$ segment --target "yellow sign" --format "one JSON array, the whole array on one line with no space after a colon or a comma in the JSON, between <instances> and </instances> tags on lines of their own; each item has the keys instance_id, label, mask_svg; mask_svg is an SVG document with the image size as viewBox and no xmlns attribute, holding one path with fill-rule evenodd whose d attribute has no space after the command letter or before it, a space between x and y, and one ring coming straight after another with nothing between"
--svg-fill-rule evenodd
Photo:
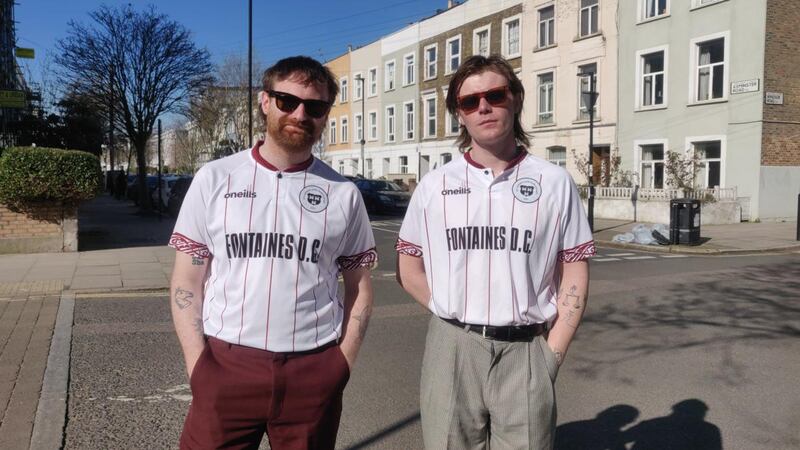
<instances>
[{"instance_id":1,"label":"yellow sign","mask_svg":"<svg viewBox=\"0 0 800 450\"><path fill-rule=\"evenodd\" d=\"M0 90L0 107L9 108L25 108L25 103L26 97L25 92L21 91L8 91Z\"/></svg>"},{"instance_id":2,"label":"yellow sign","mask_svg":"<svg viewBox=\"0 0 800 450\"><path fill-rule=\"evenodd\" d=\"M15 50L15 55L19 58L34 59L35 55L35 52L33 48L24 48L16 47Z\"/></svg>"}]
</instances>

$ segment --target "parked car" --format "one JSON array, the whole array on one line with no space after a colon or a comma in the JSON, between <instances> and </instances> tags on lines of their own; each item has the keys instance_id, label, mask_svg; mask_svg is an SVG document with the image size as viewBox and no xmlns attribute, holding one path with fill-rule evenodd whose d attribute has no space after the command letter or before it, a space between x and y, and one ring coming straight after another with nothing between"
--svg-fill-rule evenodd
<instances>
[{"instance_id":1,"label":"parked car","mask_svg":"<svg viewBox=\"0 0 800 450\"><path fill-rule=\"evenodd\" d=\"M166 210L170 191L174 184L180 177L176 175L162 175L161 180L161 195L160 204L162 209ZM158 199L159 195L158 182L156 186L150 191L152 203L155 207L159 207Z\"/></svg>"},{"instance_id":2,"label":"parked car","mask_svg":"<svg viewBox=\"0 0 800 450\"><path fill-rule=\"evenodd\" d=\"M129 183L127 187L127 195L130 200L133 200L136 205L139 205L138 190L138 176L136 176ZM148 175L146 178L146 182L148 194L149 196L153 190L157 185L157 176Z\"/></svg>"},{"instance_id":3,"label":"parked car","mask_svg":"<svg viewBox=\"0 0 800 450\"><path fill-rule=\"evenodd\" d=\"M360 179L354 182L361 193L363 199L366 207L369 212L391 213L400 213L405 211L412 195L398 185L392 182L383 180Z\"/></svg>"},{"instance_id":4,"label":"parked car","mask_svg":"<svg viewBox=\"0 0 800 450\"><path fill-rule=\"evenodd\" d=\"M183 200L191 184L193 177L189 176L185 176L177 179L172 186L167 203L167 212L175 218L178 214L182 205Z\"/></svg>"}]
</instances>

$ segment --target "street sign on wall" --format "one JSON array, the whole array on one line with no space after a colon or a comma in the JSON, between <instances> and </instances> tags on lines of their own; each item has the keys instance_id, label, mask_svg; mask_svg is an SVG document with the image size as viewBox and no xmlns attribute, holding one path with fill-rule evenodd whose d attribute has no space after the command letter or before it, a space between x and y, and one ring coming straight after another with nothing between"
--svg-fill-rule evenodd
<instances>
[{"instance_id":1,"label":"street sign on wall","mask_svg":"<svg viewBox=\"0 0 800 450\"><path fill-rule=\"evenodd\" d=\"M766 104L777 105L784 105L783 93L770 92L766 92L765 101Z\"/></svg>"},{"instance_id":2,"label":"street sign on wall","mask_svg":"<svg viewBox=\"0 0 800 450\"><path fill-rule=\"evenodd\" d=\"M9 90L0 90L0 107L9 108L24 108L26 99L25 92L21 91Z\"/></svg>"},{"instance_id":3,"label":"street sign on wall","mask_svg":"<svg viewBox=\"0 0 800 450\"><path fill-rule=\"evenodd\" d=\"M35 57L35 52L33 48L24 48L16 47L15 50L15 54L17 58L34 59Z\"/></svg>"},{"instance_id":4,"label":"street sign on wall","mask_svg":"<svg viewBox=\"0 0 800 450\"><path fill-rule=\"evenodd\" d=\"M755 92L759 91L760 87L760 79L754 79L752 80L748 80L733 82L731 84L731 94L737 94L751 92Z\"/></svg>"}]
</instances>

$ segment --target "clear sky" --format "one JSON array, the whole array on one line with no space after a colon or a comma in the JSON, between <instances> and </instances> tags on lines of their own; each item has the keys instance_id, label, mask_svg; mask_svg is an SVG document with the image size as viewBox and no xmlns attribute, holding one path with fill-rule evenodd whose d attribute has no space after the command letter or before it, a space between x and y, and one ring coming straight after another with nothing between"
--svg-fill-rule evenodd
<instances>
[{"instance_id":1,"label":"clear sky","mask_svg":"<svg viewBox=\"0 0 800 450\"><path fill-rule=\"evenodd\" d=\"M367 44L404 26L436 13L437 8L446 9L448 0L253 0L253 34L254 58L266 66L282 57L299 54L304 54L326 61L346 52L348 43L356 47ZM34 81L39 79L42 62L47 54L54 54L58 40L66 36L69 21L89 22L88 13L103 4L112 6L130 3L139 9L154 3L157 10L183 25L192 32L198 45L209 49L213 63L219 63L228 55L247 56L247 0L163 0L159 1L43 0L16 0L17 46L35 48L37 60L17 60L27 65Z\"/></svg>"}]
</instances>

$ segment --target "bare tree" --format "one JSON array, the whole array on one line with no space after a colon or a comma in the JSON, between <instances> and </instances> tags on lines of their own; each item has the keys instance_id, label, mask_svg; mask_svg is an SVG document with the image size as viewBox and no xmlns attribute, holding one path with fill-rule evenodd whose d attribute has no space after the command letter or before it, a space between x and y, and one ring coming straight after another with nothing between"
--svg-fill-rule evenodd
<instances>
[{"instance_id":1,"label":"bare tree","mask_svg":"<svg viewBox=\"0 0 800 450\"><path fill-rule=\"evenodd\" d=\"M175 152L176 164L178 171L193 174L198 170L205 151L204 143L200 137L199 133L195 130L191 122L190 122L176 128L176 147Z\"/></svg>"},{"instance_id":2,"label":"bare tree","mask_svg":"<svg viewBox=\"0 0 800 450\"><path fill-rule=\"evenodd\" d=\"M106 111L108 103L113 103L115 111L114 120L124 132L136 150L137 169L139 177L139 194L145 208L150 208L145 180L146 170L146 148L157 118L164 113L179 112L183 104L210 81L208 51L196 47L188 30L178 23L159 13L152 6L142 11L137 11L130 5L114 9L104 6L89 14L93 23L86 25L71 20L67 37L59 41L60 55L55 59L62 69L60 76L63 82L74 90L92 98L99 110Z\"/></svg>"}]
</instances>

